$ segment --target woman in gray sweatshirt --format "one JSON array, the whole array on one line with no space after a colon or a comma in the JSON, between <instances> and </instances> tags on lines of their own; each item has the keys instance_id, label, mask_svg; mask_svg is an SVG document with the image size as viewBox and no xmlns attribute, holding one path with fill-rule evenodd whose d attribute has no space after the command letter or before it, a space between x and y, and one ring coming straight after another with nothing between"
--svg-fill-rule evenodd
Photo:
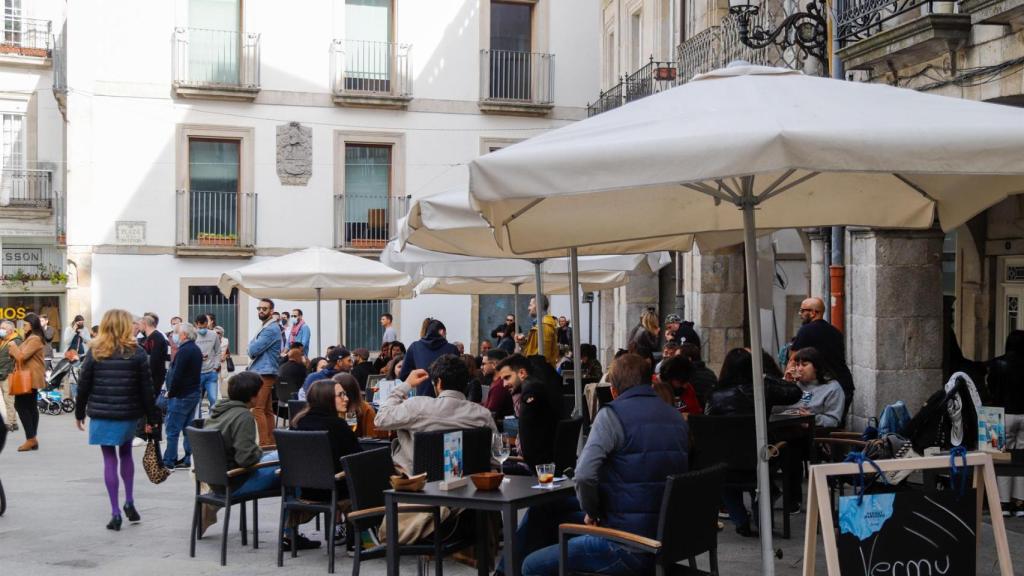
<instances>
[{"instance_id":1,"label":"woman in gray sweatshirt","mask_svg":"<svg viewBox=\"0 0 1024 576\"><path fill-rule=\"evenodd\" d=\"M794 357L796 369L797 384L803 392L802 398L796 404L774 407L773 412L815 416L816 427L833 428L839 427L843 417L845 397L841 385L832 376L821 354L815 349L810 347L799 350Z\"/></svg>"}]
</instances>

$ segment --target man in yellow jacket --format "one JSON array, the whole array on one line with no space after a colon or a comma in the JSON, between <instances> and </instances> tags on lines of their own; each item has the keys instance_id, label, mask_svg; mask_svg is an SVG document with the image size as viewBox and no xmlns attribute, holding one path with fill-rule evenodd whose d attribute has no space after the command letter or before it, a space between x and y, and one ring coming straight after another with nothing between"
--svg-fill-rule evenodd
<instances>
[{"instance_id":1,"label":"man in yellow jacket","mask_svg":"<svg viewBox=\"0 0 1024 576\"><path fill-rule=\"evenodd\" d=\"M522 344L522 354L528 357L534 355L542 354L548 363L555 366L559 358L557 339L557 322L554 316L544 315L540 323L543 329L543 340L544 348L543 352L539 351L537 327L537 318L538 312L536 298L531 298L528 310L534 325L527 336L520 334L519 339ZM548 310L548 300L546 296L541 295L544 311Z\"/></svg>"}]
</instances>

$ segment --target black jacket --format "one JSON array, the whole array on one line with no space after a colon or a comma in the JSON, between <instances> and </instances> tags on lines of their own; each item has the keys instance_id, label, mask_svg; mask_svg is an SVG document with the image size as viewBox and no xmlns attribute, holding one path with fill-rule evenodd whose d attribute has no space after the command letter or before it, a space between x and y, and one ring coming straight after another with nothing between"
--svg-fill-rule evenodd
<instances>
[{"instance_id":1,"label":"black jacket","mask_svg":"<svg viewBox=\"0 0 1024 576\"><path fill-rule=\"evenodd\" d=\"M91 351L86 354L79 374L76 419L84 420L85 416L96 419L123 420L136 420L144 415L151 424L159 424L160 418L156 408L147 353L137 346L131 351L116 353L110 358L100 361L94 359Z\"/></svg>"},{"instance_id":2,"label":"black jacket","mask_svg":"<svg viewBox=\"0 0 1024 576\"><path fill-rule=\"evenodd\" d=\"M279 381L285 383L294 385L297 389L302 387L308 374L305 366L300 363L289 360L281 364L278 371Z\"/></svg>"},{"instance_id":3,"label":"black jacket","mask_svg":"<svg viewBox=\"0 0 1024 576\"><path fill-rule=\"evenodd\" d=\"M1006 414L1024 414L1024 355L1010 352L992 360L989 367L987 382L991 401L994 405L1004 407Z\"/></svg>"},{"instance_id":4,"label":"black jacket","mask_svg":"<svg viewBox=\"0 0 1024 576\"><path fill-rule=\"evenodd\" d=\"M554 462L555 446L555 434L558 422L561 418L561 396L558 390L545 381L531 377L522 383L519 420L519 443L524 459L532 471L535 465Z\"/></svg>"},{"instance_id":5,"label":"black jacket","mask_svg":"<svg viewBox=\"0 0 1024 576\"><path fill-rule=\"evenodd\" d=\"M407 380L412 371L416 369L428 369L432 362L443 355L449 354L458 355L458 351L456 347L448 342L433 326L424 337L410 345L404 358L403 365L399 379L403 381ZM416 392L417 396L435 396L432 382L428 379L419 386Z\"/></svg>"},{"instance_id":6,"label":"black jacket","mask_svg":"<svg viewBox=\"0 0 1024 576\"><path fill-rule=\"evenodd\" d=\"M519 328L517 324L510 325L503 322L491 331L491 337L499 341L504 338L513 337L519 332ZM498 336L499 332L505 333L503 337Z\"/></svg>"},{"instance_id":7,"label":"black jacket","mask_svg":"<svg viewBox=\"0 0 1024 576\"><path fill-rule=\"evenodd\" d=\"M737 385L731 385L721 386L712 391L705 406L705 415L739 415L754 414L754 406L753 387L750 382L744 382ZM773 406L784 406L794 404L799 401L802 395L801 389L794 384L774 378L765 377L765 396L767 413L770 414Z\"/></svg>"},{"instance_id":8,"label":"black jacket","mask_svg":"<svg viewBox=\"0 0 1024 576\"><path fill-rule=\"evenodd\" d=\"M166 377L167 369L167 362L170 358L169 351L169 346L165 336L161 332L154 330L143 342L143 346L149 357L149 364L150 370L154 384L154 389L159 390L162 386Z\"/></svg>"},{"instance_id":9,"label":"black jacket","mask_svg":"<svg viewBox=\"0 0 1024 576\"><path fill-rule=\"evenodd\" d=\"M325 413L314 410L310 410L298 420L298 423L292 426L292 430L311 431L326 431L331 448L333 465L336 473L343 470L341 458L351 454L360 452L361 448L354 433L344 420L338 417L337 413ZM303 489L303 496L311 500L324 501L331 499L328 491ZM344 490L345 481L339 481L338 487L342 494L348 494Z\"/></svg>"},{"instance_id":10,"label":"black jacket","mask_svg":"<svg viewBox=\"0 0 1024 576\"><path fill-rule=\"evenodd\" d=\"M702 362L695 362L690 377L690 383L693 387L700 403L705 406L708 404L708 400L712 392L718 383L717 377L713 371Z\"/></svg>"},{"instance_id":11,"label":"black jacket","mask_svg":"<svg viewBox=\"0 0 1024 576\"><path fill-rule=\"evenodd\" d=\"M199 390L200 377L202 366L202 353L197 344L191 340L187 340L179 347L171 369L172 374L170 383L168 385L167 398L182 397Z\"/></svg>"},{"instance_id":12,"label":"black jacket","mask_svg":"<svg viewBox=\"0 0 1024 576\"><path fill-rule=\"evenodd\" d=\"M365 390L367 382L369 376L374 373L374 364L368 361L362 362L353 366L350 373L356 379L359 384L360 388Z\"/></svg>"}]
</instances>

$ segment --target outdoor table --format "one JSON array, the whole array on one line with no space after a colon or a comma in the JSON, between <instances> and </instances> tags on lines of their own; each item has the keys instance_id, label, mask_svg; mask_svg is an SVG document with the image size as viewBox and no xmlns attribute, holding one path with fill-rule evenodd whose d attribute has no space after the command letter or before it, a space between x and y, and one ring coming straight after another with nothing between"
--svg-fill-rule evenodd
<instances>
[{"instance_id":1,"label":"outdoor table","mask_svg":"<svg viewBox=\"0 0 1024 576\"><path fill-rule=\"evenodd\" d=\"M391 441L387 439L368 437L358 438L358 443L363 450L370 450L388 447L391 447Z\"/></svg>"},{"instance_id":2,"label":"outdoor table","mask_svg":"<svg viewBox=\"0 0 1024 576\"><path fill-rule=\"evenodd\" d=\"M499 491L478 491L470 481L466 486L448 491L440 490L438 481L427 483L421 492L412 492L389 490L384 491L387 522L389 533L393 533L398 521L397 507L400 503L476 510L482 526L485 511L500 512L502 516L505 563L505 575L516 576L520 574L522 559L515 545L515 533L518 525L517 510L543 504L571 496L576 492L573 480L566 480L550 488L531 488L539 483L536 476L507 476ZM399 576L399 561L398 546L394 539L389 537L387 543L387 576ZM487 539L479 536L476 547L478 573L482 576L488 574Z\"/></svg>"},{"instance_id":3,"label":"outdoor table","mask_svg":"<svg viewBox=\"0 0 1024 576\"><path fill-rule=\"evenodd\" d=\"M767 429L771 441L787 440L792 441L797 438L806 437L807 452L809 455L815 434L814 415L808 415L804 416L783 414L774 414L769 417Z\"/></svg>"}]
</instances>

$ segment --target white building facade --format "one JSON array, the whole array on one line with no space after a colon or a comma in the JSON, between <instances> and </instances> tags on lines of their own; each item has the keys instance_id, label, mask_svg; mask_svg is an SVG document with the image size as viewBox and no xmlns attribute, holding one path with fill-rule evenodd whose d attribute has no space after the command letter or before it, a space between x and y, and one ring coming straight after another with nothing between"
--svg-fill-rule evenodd
<instances>
[{"instance_id":1,"label":"white building facade","mask_svg":"<svg viewBox=\"0 0 1024 576\"><path fill-rule=\"evenodd\" d=\"M81 313L93 324L107 308L156 312L165 328L167 318L213 311L233 342L247 341L256 328L255 304L243 294L224 299L213 286L222 271L310 246L328 246L376 258L412 198L434 189L458 166L483 153L585 117L587 100L598 91L598 62L586 48L596 42L600 9L587 0L431 0L305 0L287 5L231 0L179 0L155 4L121 1L66 4L63 31L54 35L66 60L66 85L54 92L61 96L67 120L52 142L67 142L63 174L68 198L67 257L70 269L64 316ZM394 314L403 342L416 340L423 317L438 317L448 324L450 340L475 341L491 318L481 311L491 306L475 297L433 296L402 302L324 302L322 343L377 347L377 317L386 310ZM316 324L313 303L279 302L278 310L303 309L309 324Z\"/></svg>"}]
</instances>

